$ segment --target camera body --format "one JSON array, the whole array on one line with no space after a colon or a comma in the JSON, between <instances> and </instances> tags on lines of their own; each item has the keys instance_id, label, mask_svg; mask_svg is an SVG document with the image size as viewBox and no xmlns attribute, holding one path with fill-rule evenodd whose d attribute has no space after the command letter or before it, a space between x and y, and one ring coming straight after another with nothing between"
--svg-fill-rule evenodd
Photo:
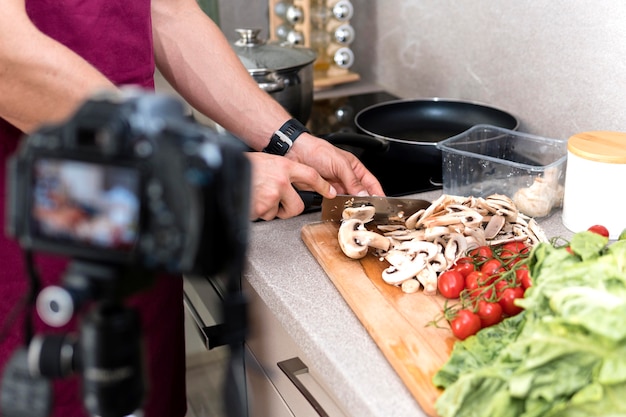
<instances>
[{"instance_id":1,"label":"camera body","mask_svg":"<svg viewBox=\"0 0 626 417\"><path fill-rule=\"evenodd\" d=\"M9 161L6 228L10 236L17 239L21 247L32 251L58 254L82 260L176 273L216 274L235 256L245 250L248 224L250 165L239 142L190 120L182 103L172 97L127 90L119 95L106 95L86 101L70 119L63 123L45 126L23 139L15 155Z\"/></svg>"}]
</instances>

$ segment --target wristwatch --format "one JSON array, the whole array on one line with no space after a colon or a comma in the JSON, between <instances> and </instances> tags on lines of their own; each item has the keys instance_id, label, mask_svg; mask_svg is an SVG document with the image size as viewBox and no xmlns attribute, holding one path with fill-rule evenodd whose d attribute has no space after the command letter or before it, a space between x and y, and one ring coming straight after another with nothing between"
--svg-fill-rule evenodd
<instances>
[{"instance_id":1,"label":"wristwatch","mask_svg":"<svg viewBox=\"0 0 626 417\"><path fill-rule=\"evenodd\" d=\"M292 146L294 141L303 133L308 133L309 131L302 123L295 119L290 119L281 126L272 136L269 143L263 152L283 156L287 153Z\"/></svg>"}]
</instances>

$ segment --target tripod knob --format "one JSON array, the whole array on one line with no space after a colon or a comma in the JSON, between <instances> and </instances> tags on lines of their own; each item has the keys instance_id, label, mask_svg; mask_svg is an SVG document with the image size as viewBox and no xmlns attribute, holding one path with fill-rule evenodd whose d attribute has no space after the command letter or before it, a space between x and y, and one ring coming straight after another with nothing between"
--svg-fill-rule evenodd
<instances>
[{"instance_id":1,"label":"tripod knob","mask_svg":"<svg viewBox=\"0 0 626 417\"><path fill-rule=\"evenodd\" d=\"M45 323L54 327L60 327L68 323L71 319L74 313L74 309L75 302L70 292L64 288L59 286L50 286L43 289L38 295L36 303L36 307L38 314Z\"/></svg>"}]
</instances>

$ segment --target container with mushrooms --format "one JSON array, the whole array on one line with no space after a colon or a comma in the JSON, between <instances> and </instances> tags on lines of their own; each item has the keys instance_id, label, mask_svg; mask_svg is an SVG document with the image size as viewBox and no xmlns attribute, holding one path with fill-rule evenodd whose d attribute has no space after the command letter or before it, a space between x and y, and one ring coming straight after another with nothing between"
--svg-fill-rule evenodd
<instances>
[{"instance_id":1,"label":"container with mushrooms","mask_svg":"<svg viewBox=\"0 0 626 417\"><path fill-rule=\"evenodd\" d=\"M372 206L346 207L341 215L343 219L338 234L338 242L344 254L353 259L361 259L371 252L390 265L382 272L382 279L388 284L400 287L404 292L413 293L423 289L424 294L433 295L437 293L437 279L442 272L452 267L459 258L465 256L466 252L483 245L497 245L515 241L522 242L529 246L549 240L534 219L520 212L512 200L504 195L496 194L485 197L463 197L443 194L428 207L413 214L400 223L371 225L376 210Z\"/></svg>"}]
</instances>

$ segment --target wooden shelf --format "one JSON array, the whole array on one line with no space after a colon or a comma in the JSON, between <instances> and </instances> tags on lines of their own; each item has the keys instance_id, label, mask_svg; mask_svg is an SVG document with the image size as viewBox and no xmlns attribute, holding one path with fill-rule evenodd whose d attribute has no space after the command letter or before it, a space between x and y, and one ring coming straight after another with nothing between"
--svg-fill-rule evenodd
<instances>
[{"instance_id":1,"label":"wooden shelf","mask_svg":"<svg viewBox=\"0 0 626 417\"><path fill-rule=\"evenodd\" d=\"M288 22L282 17L277 15L275 11L276 6L282 0L269 0L269 15L270 33L269 40L277 42L285 40L278 37L277 30L281 25L289 25L289 29L301 35L302 40L301 45L312 49L318 49L317 47L312 48L311 41L313 27L311 17L311 6L312 0L293 0L293 5L300 8L302 12L302 19L292 24ZM328 69L324 70L318 70L320 58L314 62L315 73L314 76L314 89L318 90L323 89L330 88L337 85L357 81L360 79L360 75L346 68L341 68L333 63L329 64ZM338 0L324 0L327 7L331 7ZM333 46L327 46L325 50L322 46L323 53L328 53ZM316 50L319 56L320 52Z\"/></svg>"}]
</instances>

